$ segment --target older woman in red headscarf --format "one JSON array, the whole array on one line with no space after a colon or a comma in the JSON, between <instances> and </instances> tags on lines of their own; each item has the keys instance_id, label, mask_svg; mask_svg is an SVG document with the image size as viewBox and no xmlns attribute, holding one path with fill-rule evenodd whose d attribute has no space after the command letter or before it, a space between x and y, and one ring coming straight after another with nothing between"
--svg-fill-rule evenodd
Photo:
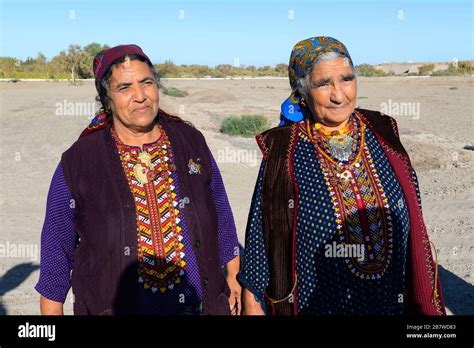
<instances>
[{"instance_id":1,"label":"older woman in red headscarf","mask_svg":"<svg viewBox=\"0 0 474 348\"><path fill-rule=\"evenodd\" d=\"M257 140L264 156L254 192L246 233L245 254L239 279L245 288L243 298L244 314L292 315L297 314L338 315L397 315L408 313L431 315L445 314L436 264L433 260L430 244L423 219L416 176L407 153L400 142L395 120L378 112L356 108L357 82L351 57L343 43L331 37L314 37L295 44L290 58L289 73L292 95L282 104L281 127L271 129L258 136Z\"/></svg>"},{"instance_id":2,"label":"older woman in red headscarf","mask_svg":"<svg viewBox=\"0 0 474 348\"><path fill-rule=\"evenodd\" d=\"M188 123L159 109L159 80L149 59L137 45L126 45L111 48L98 54L93 63L96 86L103 108L75 143L63 154L51 184L42 236L40 278L35 288L41 295L41 313L46 314L62 314L64 300L71 286L74 293L74 314L224 314L239 314L240 288L236 278L239 266L239 248L232 214L220 173L201 133Z\"/></svg>"}]
</instances>

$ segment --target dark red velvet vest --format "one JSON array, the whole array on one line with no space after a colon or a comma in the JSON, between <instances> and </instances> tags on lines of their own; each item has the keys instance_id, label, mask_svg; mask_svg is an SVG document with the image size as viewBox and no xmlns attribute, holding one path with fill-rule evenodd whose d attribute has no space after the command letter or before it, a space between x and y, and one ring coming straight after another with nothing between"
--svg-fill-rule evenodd
<instances>
[{"instance_id":1,"label":"dark red velvet vest","mask_svg":"<svg viewBox=\"0 0 474 348\"><path fill-rule=\"evenodd\" d=\"M110 132L110 124L81 138L62 155L61 161L66 181L75 201L77 214L76 223L78 236L80 240L74 254L74 263L72 275L72 287L74 295L74 313L79 315L120 314L132 314L136 312L138 288L137 273L137 241L135 204L113 139ZM187 230L193 245L199 269L203 296L203 314L229 314L228 294L229 290L221 269L218 249L217 212L210 192L211 170L211 162L207 146L202 134L190 125L177 118L158 114L158 120L166 132L173 147L174 161L177 167L181 198L189 198L183 209ZM201 174L189 174L188 159L199 160L201 164Z\"/></svg>"}]
</instances>

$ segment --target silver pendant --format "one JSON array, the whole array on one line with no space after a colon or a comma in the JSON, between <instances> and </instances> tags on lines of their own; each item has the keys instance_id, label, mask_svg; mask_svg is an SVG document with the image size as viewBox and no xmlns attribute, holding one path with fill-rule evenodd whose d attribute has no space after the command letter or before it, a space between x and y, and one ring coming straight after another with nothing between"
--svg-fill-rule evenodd
<instances>
[{"instance_id":1,"label":"silver pendant","mask_svg":"<svg viewBox=\"0 0 474 348\"><path fill-rule=\"evenodd\" d=\"M352 151L353 138L344 134L340 134L332 137L329 141L329 145L330 151L333 157L340 161L348 161L351 155Z\"/></svg>"}]
</instances>

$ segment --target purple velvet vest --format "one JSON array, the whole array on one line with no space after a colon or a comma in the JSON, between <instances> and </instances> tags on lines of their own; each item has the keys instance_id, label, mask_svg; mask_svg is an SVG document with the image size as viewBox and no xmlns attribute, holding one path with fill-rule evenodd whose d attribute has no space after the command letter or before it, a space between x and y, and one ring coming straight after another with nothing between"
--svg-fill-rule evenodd
<instances>
[{"instance_id":1,"label":"purple velvet vest","mask_svg":"<svg viewBox=\"0 0 474 348\"><path fill-rule=\"evenodd\" d=\"M110 132L110 124L103 128L79 139L63 154L61 159L66 181L74 199L77 213L76 223L79 242L74 253L74 264L71 283L74 295L74 313L79 315L120 314L136 314L138 291L137 268L137 241L135 204L113 139ZM211 164L207 146L202 134L193 127L177 118L159 114L158 120L166 132L173 147L174 161L177 167L181 198L189 197L189 202L182 208L189 236L194 246L201 282L203 301L203 314L230 314L228 300L229 291L220 264L218 245L218 234L217 211L210 192ZM199 160L201 165L201 174L189 174L188 159Z\"/></svg>"}]
</instances>

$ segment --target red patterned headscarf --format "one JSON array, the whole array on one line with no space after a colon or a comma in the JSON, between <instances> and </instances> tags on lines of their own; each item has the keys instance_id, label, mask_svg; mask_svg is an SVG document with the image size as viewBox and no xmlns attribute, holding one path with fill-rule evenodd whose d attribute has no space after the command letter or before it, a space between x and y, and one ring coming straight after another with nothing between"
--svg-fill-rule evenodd
<instances>
[{"instance_id":1,"label":"red patterned headscarf","mask_svg":"<svg viewBox=\"0 0 474 348\"><path fill-rule=\"evenodd\" d=\"M95 78L95 83L97 91L100 93L100 84L101 80L105 74L115 61L124 56L130 55L134 54L142 57L147 60L151 66L151 62L147 55L146 55L139 46L132 44L128 45L122 45L116 46L106 50L99 52L95 57L93 61L93 70Z\"/></svg>"}]
</instances>

